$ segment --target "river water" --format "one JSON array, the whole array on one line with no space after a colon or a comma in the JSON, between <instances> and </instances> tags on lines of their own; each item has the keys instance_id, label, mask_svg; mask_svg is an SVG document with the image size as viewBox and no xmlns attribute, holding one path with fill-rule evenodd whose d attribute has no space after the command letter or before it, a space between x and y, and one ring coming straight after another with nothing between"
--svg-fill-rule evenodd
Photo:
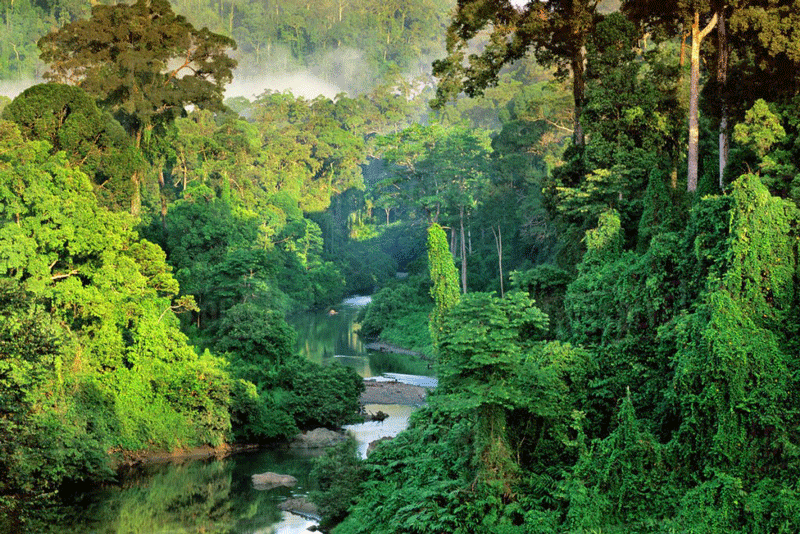
<instances>
[{"instance_id":1,"label":"river water","mask_svg":"<svg viewBox=\"0 0 800 534\"><path fill-rule=\"evenodd\" d=\"M65 497L65 506L52 510L32 527L35 532L58 534L75 533L98 534L213 534L299 534L309 532L315 522L278 509L278 505L286 499L307 496L315 487L309 475L313 459L310 455L294 451L261 450L256 452L237 454L223 459L191 460L153 465L124 477L120 485L83 492L75 491ZM352 367L363 377L379 379L385 374L397 380L424 385L436 385L423 375L430 372L426 363L406 356L367 352L358 334L357 311L368 302L368 297L354 297L333 308L335 313L326 310L292 317L289 322L298 330L298 349L307 359L326 365L336 362ZM409 417L416 407L397 405L367 405L367 411L388 413L390 417L383 422L371 422L345 427L355 436L363 458L370 442L385 436L394 436L407 426ZM269 471L288 474L298 479L296 487L260 491L252 486L251 475Z\"/></svg>"}]
</instances>

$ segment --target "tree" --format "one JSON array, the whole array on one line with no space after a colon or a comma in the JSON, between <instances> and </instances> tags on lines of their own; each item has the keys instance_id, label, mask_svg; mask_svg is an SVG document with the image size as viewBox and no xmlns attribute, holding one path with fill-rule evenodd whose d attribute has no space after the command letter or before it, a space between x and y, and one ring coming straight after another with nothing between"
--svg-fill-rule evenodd
<instances>
[{"instance_id":1,"label":"tree","mask_svg":"<svg viewBox=\"0 0 800 534\"><path fill-rule=\"evenodd\" d=\"M206 27L198 31L182 17L175 14L167 0L138 0L135 4L93 5L91 18L68 23L61 28L46 35L39 40L40 58L51 66L45 74L46 79L80 86L97 99L101 106L111 111L132 137L137 148L142 146L143 135L149 137L154 128L163 127L185 113L187 105L216 110L221 110L224 85L231 81L236 62L226 55L226 50L236 48L233 39L212 33ZM141 178L138 172L132 175L133 189L130 213L139 215Z\"/></svg>"},{"instance_id":2,"label":"tree","mask_svg":"<svg viewBox=\"0 0 800 534\"><path fill-rule=\"evenodd\" d=\"M698 116L700 93L700 68L703 40L716 27L716 45L706 47L714 56L715 72L708 84L712 88L709 109L718 114L719 144L719 187L724 188L723 175L728 164L728 148L732 122L741 118L757 98L787 99L798 93L797 67L800 62L800 52L797 47L797 23L800 18L793 3L785 0L766 2L759 0L672 0L668 2L644 0L624 0L622 7L625 13L635 21L643 24L645 32L652 32L662 37L682 33L684 38L691 35L691 71L689 113L689 137L687 167L687 187L690 192L696 190L698 169Z\"/></svg>"},{"instance_id":3,"label":"tree","mask_svg":"<svg viewBox=\"0 0 800 534\"><path fill-rule=\"evenodd\" d=\"M431 294L434 300L434 308L431 314L430 321L431 339L436 347L444 318L448 311L458 302L460 297L455 269L447 243L447 239L443 229L435 223L428 228L428 252L430 275L433 285L431 289Z\"/></svg>"},{"instance_id":4,"label":"tree","mask_svg":"<svg viewBox=\"0 0 800 534\"><path fill-rule=\"evenodd\" d=\"M495 85L502 67L522 57L531 49L542 64L557 66L557 76L564 77L571 71L573 82L574 117L573 142L575 146L584 146L584 136L581 120L585 99L586 44L591 31L598 20L597 2L593 0L549 0L545 2L529 1L522 9L517 9L507 0L460 0L453 20L448 30L447 43L448 58L434 62L434 74L440 78L434 107L440 107L463 90L470 96L478 95L488 86ZM481 54L471 54L465 64L466 50L470 42L488 27L492 27L489 39Z\"/></svg>"},{"instance_id":5,"label":"tree","mask_svg":"<svg viewBox=\"0 0 800 534\"><path fill-rule=\"evenodd\" d=\"M718 272L711 275L691 314L681 315L671 329L677 333L672 389L679 408L680 426L672 438L677 462L686 473L683 477L694 486L687 494L686 500L705 507L685 514L699 525L714 525L717 531L759 531L796 530L798 495L793 483L798 467L796 450L792 444L798 440L797 357L796 349L798 296L795 275L797 264L797 242L793 236L799 217L794 203L771 196L756 175L742 175L733 185L729 212L724 220L729 230ZM720 491L720 487L733 483L741 488L736 492ZM781 494L779 504L764 493ZM746 522L763 523L747 529Z\"/></svg>"},{"instance_id":6,"label":"tree","mask_svg":"<svg viewBox=\"0 0 800 534\"><path fill-rule=\"evenodd\" d=\"M623 221L637 221L642 208L642 197L647 186L649 173L654 169L671 167L675 170L674 154L679 150L678 142L682 115L678 110L674 79L675 65L665 64L660 51L652 51L639 58L636 27L620 13L611 13L597 25L587 47L587 103L583 114L587 136L590 140L582 154L580 172L572 172L569 164L555 171L546 189L553 210L577 238L603 212L611 207L618 210ZM626 228L631 236L635 228Z\"/></svg>"},{"instance_id":7,"label":"tree","mask_svg":"<svg viewBox=\"0 0 800 534\"><path fill-rule=\"evenodd\" d=\"M691 49L691 66L689 120L689 133L687 163L687 191L694 192L697 188L699 139L698 110L699 105L700 49L701 42L712 29L717 22L718 14L714 13L703 29L700 29L700 12L696 9L693 14L691 29L692 42Z\"/></svg>"},{"instance_id":8,"label":"tree","mask_svg":"<svg viewBox=\"0 0 800 534\"><path fill-rule=\"evenodd\" d=\"M23 445L15 462L28 468L17 480L31 476L37 489L65 479L90 479L108 472L109 451L222 443L230 432L228 375L211 355L198 356L179 329L174 312L191 305L191 300L173 300L179 288L160 248L138 237L132 216L113 212L99 205L87 175L69 163L63 152L53 154L45 141L24 141L14 123L1 121L0 126L0 270L5 285L0 290L0 376L3 383L7 369L17 369L12 381L23 390L11 406L31 422L22 428L2 428L20 433ZM29 349L22 351L20 326L27 332ZM30 363L37 371L25 370Z\"/></svg>"},{"instance_id":9,"label":"tree","mask_svg":"<svg viewBox=\"0 0 800 534\"><path fill-rule=\"evenodd\" d=\"M477 206L483 186L488 179L491 149L488 132L481 130L472 130L462 126L445 128L438 125L410 127L396 135L388 136L379 140L384 158L397 166L395 175L383 182L381 186L392 186L403 191L433 222L440 222L443 218L451 221L454 227L458 225L460 240L452 233L451 247L455 256L457 242L460 250L462 292L467 293L467 240L466 227L470 212Z\"/></svg>"},{"instance_id":10,"label":"tree","mask_svg":"<svg viewBox=\"0 0 800 534\"><path fill-rule=\"evenodd\" d=\"M679 28L689 28L688 32L691 36L690 67L691 71L689 109L689 129L687 164L687 190L693 192L697 190L699 137L698 119L699 115L700 53L702 41L714 28L719 18L719 11L724 0L713 5L706 1L690 1L674 0L670 2L661 2L626 0L623 4L623 9L632 19L642 22L650 29L658 28L661 32L674 33ZM701 18L704 19L701 29Z\"/></svg>"},{"instance_id":11,"label":"tree","mask_svg":"<svg viewBox=\"0 0 800 534\"><path fill-rule=\"evenodd\" d=\"M41 38L38 43L42 60L50 65L44 77L49 80L78 85L97 98L101 105L112 111L135 139L138 146L145 131L170 122L185 113L185 107L190 104L202 108L221 109L224 85L232 80L232 72L237 63L226 55L227 49L235 49L235 42L230 38L213 33L205 28L197 31L185 18L174 13L167 0L137 0L134 4L94 5L90 19L71 22Z\"/></svg>"},{"instance_id":12,"label":"tree","mask_svg":"<svg viewBox=\"0 0 800 534\"><path fill-rule=\"evenodd\" d=\"M144 161L140 151L136 149L122 127L108 112L102 111L85 91L79 88L55 83L33 85L21 93L2 112L2 118L15 122L26 140L42 140L50 143L52 154L63 150L72 164L77 165L93 179L98 197L107 206L119 207L131 203L131 176L143 167Z\"/></svg>"},{"instance_id":13,"label":"tree","mask_svg":"<svg viewBox=\"0 0 800 534\"><path fill-rule=\"evenodd\" d=\"M251 303L236 304L226 312L221 322L216 347L221 352L229 352L235 354L234 365L239 375L261 387L271 386L266 378L278 367L285 364L295 356L296 332L285 320L282 314L273 310L264 310Z\"/></svg>"},{"instance_id":14,"label":"tree","mask_svg":"<svg viewBox=\"0 0 800 534\"><path fill-rule=\"evenodd\" d=\"M364 157L364 142L362 137L349 131L344 123L348 117L334 101L321 97L310 101L287 94L267 92L259 97L253 107L253 116L261 134L264 148L259 154L258 166L265 169L259 187L274 191L284 191L297 199L302 210L308 212L320 212L328 207L332 196L342 193L350 188L363 189L363 184L360 165Z\"/></svg>"}]
</instances>

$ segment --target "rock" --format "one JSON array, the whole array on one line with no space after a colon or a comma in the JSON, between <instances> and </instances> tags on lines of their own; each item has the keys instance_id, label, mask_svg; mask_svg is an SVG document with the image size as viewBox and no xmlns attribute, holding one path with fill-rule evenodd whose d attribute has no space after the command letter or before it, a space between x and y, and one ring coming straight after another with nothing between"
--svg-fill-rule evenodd
<instances>
[{"instance_id":1,"label":"rock","mask_svg":"<svg viewBox=\"0 0 800 534\"><path fill-rule=\"evenodd\" d=\"M381 443L387 441L389 441L393 438L389 437L383 437L381 438L373 441L369 443L367 450L367 456L369 456L374 449Z\"/></svg>"},{"instance_id":2,"label":"rock","mask_svg":"<svg viewBox=\"0 0 800 534\"><path fill-rule=\"evenodd\" d=\"M292 487L297 483L297 479L292 476L269 472L265 473L252 475L252 483L255 488L261 490L267 490L279 487Z\"/></svg>"},{"instance_id":3,"label":"rock","mask_svg":"<svg viewBox=\"0 0 800 534\"><path fill-rule=\"evenodd\" d=\"M390 416L388 414L378 409L377 413L366 413L364 416L365 421L371 421L382 422Z\"/></svg>"},{"instance_id":4,"label":"rock","mask_svg":"<svg viewBox=\"0 0 800 534\"><path fill-rule=\"evenodd\" d=\"M283 511L287 511L294 514L299 515L308 519L319 521L320 518L319 511L316 505L307 499L302 497L300 498L296 498L288 499L278 505L278 508Z\"/></svg>"},{"instance_id":5,"label":"rock","mask_svg":"<svg viewBox=\"0 0 800 534\"><path fill-rule=\"evenodd\" d=\"M303 449L315 449L332 447L346 440L346 436L338 432L332 431L325 428L319 428L300 434L294 438L290 445L292 448Z\"/></svg>"}]
</instances>

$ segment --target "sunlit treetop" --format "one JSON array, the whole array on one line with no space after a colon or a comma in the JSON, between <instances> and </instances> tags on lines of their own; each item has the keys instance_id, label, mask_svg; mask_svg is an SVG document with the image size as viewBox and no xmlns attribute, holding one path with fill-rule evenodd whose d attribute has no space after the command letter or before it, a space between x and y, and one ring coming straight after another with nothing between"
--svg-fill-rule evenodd
<instances>
[{"instance_id":1,"label":"sunlit treetop","mask_svg":"<svg viewBox=\"0 0 800 534\"><path fill-rule=\"evenodd\" d=\"M139 0L132 4L94 5L90 19L71 22L41 38L38 43L43 61L49 64L45 79L80 86L98 99L99 103L113 112L128 131L139 139L143 131L170 121L184 113L187 104L202 108L221 109L224 86L232 80L232 71L237 63L226 55L227 50L237 47L232 39L213 33L206 28L197 30L182 16L176 15L167 0Z\"/></svg>"}]
</instances>

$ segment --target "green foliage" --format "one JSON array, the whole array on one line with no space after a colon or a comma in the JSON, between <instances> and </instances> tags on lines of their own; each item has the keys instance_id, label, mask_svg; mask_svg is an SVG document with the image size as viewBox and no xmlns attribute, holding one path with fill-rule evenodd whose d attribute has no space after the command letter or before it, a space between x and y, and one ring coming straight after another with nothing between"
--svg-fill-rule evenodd
<instances>
[{"instance_id":1,"label":"green foliage","mask_svg":"<svg viewBox=\"0 0 800 534\"><path fill-rule=\"evenodd\" d=\"M578 267L578 277L568 286L564 302L571 326L573 339L579 342L598 342L603 335L607 336L609 326L603 311L611 309L613 294L610 289L620 267L630 262L630 256L622 253L622 240L619 216L614 210L602 213L597 228L586 232L587 251L582 262Z\"/></svg>"},{"instance_id":2,"label":"green foliage","mask_svg":"<svg viewBox=\"0 0 800 534\"><path fill-rule=\"evenodd\" d=\"M365 477L359 488L359 498L344 522L335 529L334 533L447 532L557 532L558 511L552 506L556 499L560 467L574 460L574 453L565 451L572 414L583 393L590 364L585 351L560 343L528 343L529 349L514 366L507 363L511 347L496 356L500 362L496 374L484 377L494 387L514 394L502 402L511 409L489 410L484 396L489 387L469 378L470 369L465 369L461 381L452 378L429 397L432 407L415 412L409 429L375 450L365 462ZM471 311L470 302L484 302L492 297L471 293L454 310L452 328ZM494 316L499 319L497 308L525 310L520 297L512 298L504 305L496 301ZM464 326L460 335L480 335L473 324ZM521 332L512 326L504 331L509 338ZM466 404L478 408L460 409L455 404ZM522 339L514 343L518 351L525 344ZM506 426L487 427L492 421ZM491 366L487 363L483 368L490 374Z\"/></svg>"},{"instance_id":3,"label":"green foliage","mask_svg":"<svg viewBox=\"0 0 800 534\"><path fill-rule=\"evenodd\" d=\"M365 462L364 482L359 486L360 498L347 517L333 532L337 534L387 534L395 532L422 533L434 531L459 532L475 532L475 516L486 501L482 495L469 486L472 470L470 466L471 423L461 418L447 421L425 410L413 416L411 427L393 439L389 446L378 447ZM467 519L468 510L475 510L476 514Z\"/></svg>"},{"instance_id":4,"label":"green foliage","mask_svg":"<svg viewBox=\"0 0 800 534\"><path fill-rule=\"evenodd\" d=\"M2 376L3 411L10 414L5 442L18 452L3 457L0 463L19 474L1 491L31 493L53 489L63 481L108 477L109 451L184 447L203 444L218 445L230 435L228 378L221 362L207 355L198 356L179 330L172 300L178 289L161 251L132 232L133 221L127 214L115 214L98 205L87 176L69 165L62 153L51 155L48 143L23 141L16 127L4 121L0 138L0 269L3 273ZM29 347L20 345L22 328L29 332Z\"/></svg>"},{"instance_id":5,"label":"green foliage","mask_svg":"<svg viewBox=\"0 0 800 534\"><path fill-rule=\"evenodd\" d=\"M681 205L676 197L675 190L668 188L664 173L658 170L653 170L650 174L647 188L643 200L643 210L639 222L637 234L637 249L640 253L646 251L655 235L665 232L680 230L681 216L676 204Z\"/></svg>"},{"instance_id":6,"label":"green foliage","mask_svg":"<svg viewBox=\"0 0 800 534\"><path fill-rule=\"evenodd\" d=\"M128 209L133 196L131 175L143 168L143 158L117 121L106 112L101 111L90 96L80 88L51 83L36 85L25 90L4 109L2 117L16 123L25 139L47 141L51 145L53 153L63 150L71 163L77 165L92 178L98 196L106 205L119 209Z\"/></svg>"},{"instance_id":7,"label":"green foliage","mask_svg":"<svg viewBox=\"0 0 800 534\"><path fill-rule=\"evenodd\" d=\"M623 240L627 247L636 242L643 209L649 208L644 197L655 192L648 187L653 172L673 176L671 186L675 190L677 179L676 169L683 120L677 97L679 70L674 58L664 50L656 48L640 55L637 31L631 22L619 13L612 13L598 23L587 44L586 103L580 118L588 139L584 148L575 147L564 154L566 163L554 171L544 184L545 201L562 233L562 265L568 267L580 261L575 252L584 233L605 210L614 209L620 216Z\"/></svg>"},{"instance_id":8,"label":"green foliage","mask_svg":"<svg viewBox=\"0 0 800 534\"><path fill-rule=\"evenodd\" d=\"M437 63L439 103L461 89L473 94L502 79L482 102L442 108L441 124L408 127L424 114L414 107L431 95L395 75L422 51L434 48L445 7L420 2L321 2L310 19L307 3L175 3L218 33L195 29L163 0L114 5L78 6L74 2L14 0L0 12L0 73L31 71L31 43L15 38L63 26L40 41L54 77L71 76L122 120L136 144L77 87L38 85L7 106L0 131L0 502L22 508L41 491L54 491L63 481L107 478L110 453L241 440L269 444L316 425L335 427L354 418L363 382L349 369L300 361L284 311L334 303L348 291L379 292L365 315L362 332L423 352L438 350L440 387L407 431L360 464L350 444L320 462L323 513L337 532L793 532L798 530L798 328L797 201L800 197L796 64L791 27L798 14L784 7L625 3L627 11L661 36L689 23L694 9L727 17L734 70L706 83L702 152L714 155L709 134L724 101L734 137L725 196L687 198L678 190L682 121L678 43L648 42L626 17L586 2L459 2L448 38L448 59ZM275 63L285 43L287 63L304 64L312 55L356 45L394 81L366 96L307 99L276 93L231 102L247 119L221 109L221 92L234 64L224 54L234 43L222 34L236 36L254 64ZM562 76L573 73L572 94L531 61L499 69L530 51ZM140 192L146 209L141 230L166 250L138 237L134 218L101 207L135 206ZM176 313L188 311L183 322L199 347L213 347L225 358L197 354L180 331ZM453 258L461 260L464 289L501 289L501 298L483 292L460 296ZM424 230L429 219L448 225L450 236L436 223L427 231L429 279L424 272ZM485 28L492 29L474 54L466 47ZM413 272L409 280L388 285L397 269ZM755 95L782 95L775 102L752 101ZM144 147L151 168L144 168L136 143ZM502 296L507 271L516 289ZM465 127L462 118L498 131ZM724 52L720 41L703 53Z\"/></svg>"},{"instance_id":9,"label":"green foliage","mask_svg":"<svg viewBox=\"0 0 800 534\"><path fill-rule=\"evenodd\" d=\"M649 532L666 515L670 513L678 496L675 488L669 485L669 469L663 445L652 435L644 429L641 421L636 416L629 390L619 409L614 430L605 439L594 441L589 449L581 451L580 458L562 487L569 505L565 523L570 532L602 531L619 532Z\"/></svg>"},{"instance_id":10,"label":"green foliage","mask_svg":"<svg viewBox=\"0 0 800 534\"><path fill-rule=\"evenodd\" d=\"M555 338L568 327L567 319L564 308L564 300L568 284L572 281L573 275L551 264L543 264L525 271L513 271L510 275L510 281L513 288L527 292L537 305L548 317L548 338Z\"/></svg>"},{"instance_id":11,"label":"green foliage","mask_svg":"<svg viewBox=\"0 0 800 534\"><path fill-rule=\"evenodd\" d=\"M431 308L430 287L428 280L419 276L414 276L394 283L383 288L373 295L370 303L363 312L363 317L360 321L362 334L368 337L380 337L383 330L393 327L394 323L411 314L422 312L427 316Z\"/></svg>"},{"instance_id":12,"label":"green foliage","mask_svg":"<svg viewBox=\"0 0 800 534\"><path fill-rule=\"evenodd\" d=\"M507 387L514 387L507 381L524 358L525 351L530 348L530 343L538 339L547 323L547 317L534 307L528 296L520 292L510 292L503 300L491 294L476 293L463 296L461 300L445 317L438 345L442 363L439 370L440 390L449 393L458 394L451 399L458 403L460 411L472 409L486 403L510 408L518 397Z\"/></svg>"},{"instance_id":13,"label":"green foliage","mask_svg":"<svg viewBox=\"0 0 800 534\"><path fill-rule=\"evenodd\" d=\"M233 435L238 442L251 443L272 443L276 441L289 439L298 433L298 429L293 418L286 410L279 406L276 401L270 393L259 394L258 390L254 384L243 379L238 379L233 382L231 393L231 420Z\"/></svg>"},{"instance_id":14,"label":"green foliage","mask_svg":"<svg viewBox=\"0 0 800 534\"><path fill-rule=\"evenodd\" d=\"M362 378L351 368L336 364L324 366L305 360L296 359L279 370L277 385L287 393L281 400L281 405L294 419L298 427L305 430L323 426L333 428L353 422L357 419L360 406L359 398L365 387Z\"/></svg>"},{"instance_id":15,"label":"green foliage","mask_svg":"<svg viewBox=\"0 0 800 534\"><path fill-rule=\"evenodd\" d=\"M264 385L266 381L263 374L269 374L271 370L287 362L293 357L296 343L296 333L286 322L282 314L272 310L266 310L249 303L235 305L228 310L221 321L217 339L216 348L221 352L228 352L234 355L233 365L242 367L236 373L259 385Z\"/></svg>"},{"instance_id":16,"label":"green foliage","mask_svg":"<svg viewBox=\"0 0 800 534\"><path fill-rule=\"evenodd\" d=\"M695 313L687 316L678 324L679 334L678 349L674 357L676 391L683 415L680 453L704 480L719 469L745 481L754 471L768 469L765 459L788 454L784 444L794 432L784 419L796 410L787 395L793 375L789 367L795 360L787 354L785 334L794 337L793 319L796 299L794 285L796 242L790 231L797 216L793 205L771 196L755 175L744 175L735 185L724 273L721 278L711 279Z\"/></svg>"},{"instance_id":17,"label":"green foliage","mask_svg":"<svg viewBox=\"0 0 800 534\"><path fill-rule=\"evenodd\" d=\"M513 492L511 487L518 474L506 431L508 411L520 405L526 397L514 379L518 374L526 352L547 324L547 317L538 310L527 296L520 292L512 292L501 300L491 294L474 293L466 295L445 316L437 347L441 362L438 371L440 397L436 405L446 413L474 413L476 417L476 464L478 468L478 480L500 494L509 495Z\"/></svg>"},{"instance_id":18,"label":"green foliage","mask_svg":"<svg viewBox=\"0 0 800 534\"><path fill-rule=\"evenodd\" d=\"M327 451L325 455L315 459L311 475L317 482L319 490L312 492L311 498L318 505L322 518L320 528L327 531L339 523L345 518L350 507L356 502L359 491L359 485L364 482L366 473L359 456L355 440L351 436L348 440Z\"/></svg>"},{"instance_id":19,"label":"green foliage","mask_svg":"<svg viewBox=\"0 0 800 534\"><path fill-rule=\"evenodd\" d=\"M763 158L774 144L782 139L786 134L778 116L771 112L767 104L763 99L759 99L745 115L745 120L734 127L733 137L736 142L751 148L759 157Z\"/></svg>"}]
</instances>

